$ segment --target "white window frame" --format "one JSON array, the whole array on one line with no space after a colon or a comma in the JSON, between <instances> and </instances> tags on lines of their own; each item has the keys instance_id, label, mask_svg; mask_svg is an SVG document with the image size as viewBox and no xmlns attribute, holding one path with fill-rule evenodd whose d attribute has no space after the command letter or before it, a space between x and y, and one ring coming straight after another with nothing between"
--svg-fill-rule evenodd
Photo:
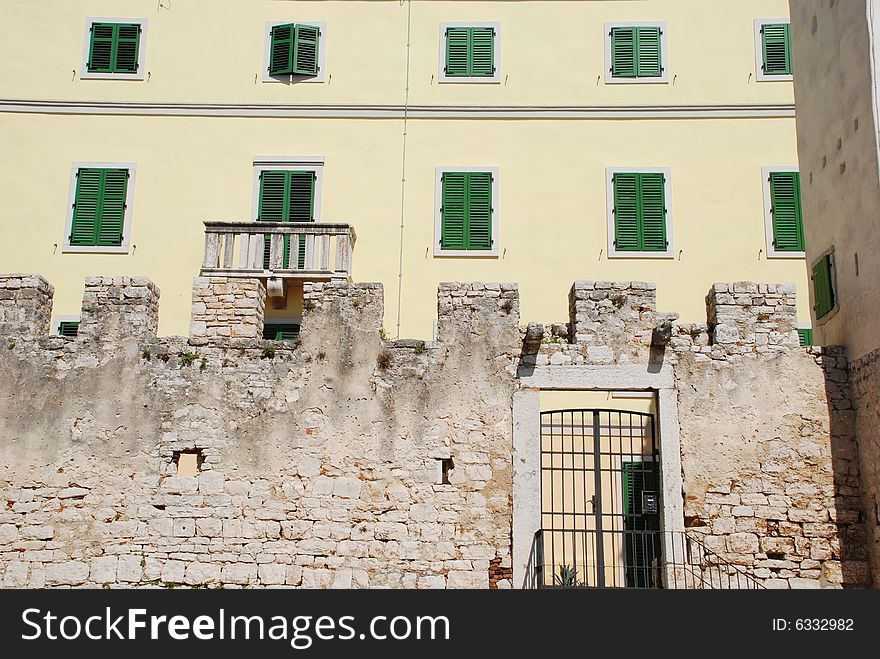
<instances>
[{"instance_id":1,"label":"white window frame","mask_svg":"<svg viewBox=\"0 0 880 659\"><path fill-rule=\"evenodd\" d=\"M772 200L769 179L771 174L777 172L799 172L799 166L762 166L762 180L764 203L764 214L765 238L767 258L780 259L805 259L805 252L777 251L774 245L773 228L773 222L771 210L772 206ZM801 200L801 205L803 209L803 203Z\"/></svg>"},{"instance_id":2,"label":"white window frame","mask_svg":"<svg viewBox=\"0 0 880 659\"><path fill-rule=\"evenodd\" d=\"M263 63L261 78L263 83L280 83L284 84L299 83L326 83L326 52L327 36L326 21L285 20L269 22L265 24ZM273 76L268 73L271 59L271 36L272 28L278 25L285 25L290 23L307 25L317 27L320 32L318 47L318 72L317 76L297 75L287 75Z\"/></svg>"},{"instance_id":3,"label":"white window frame","mask_svg":"<svg viewBox=\"0 0 880 659\"><path fill-rule=\"evenodd\" d=\"M254 222L256 222L259 214L260 188L260 176L263 171L311 171L315 173L314 206L314 223L320 222L321 212L321 195L323 180L323 169L325 160L323 156L279 157L275 155L265 157L255 157L253 161L254 170L252 216ZM306 253L305 258L307 263L313 258L314 250L315 236L306 236Z\"/></svg>"},{"instance_id":4,"label":"white window frame","mask_svg":"<svg viewBox=\"0 0 880 659\"><path fill-rule=\"evenodd\" d=\"M131 80L144 81L146 72L146 50L148 27L148 20L144 18L122 18L90 17L86 20L85 29L84 44L80 74L80 79L96 79ZM136 73L88 73L88 64L91 41L91 28L94 23L115 23L138 24L142 28L139 39L138 66Z\"/></svg>"},{"instance_id":5,"label":"white window frame","mask_svg":"<svg viewBox=\"0 0 880 659\"><path fill-rule=\"evenodd\" d=\"M604 24L605 75L605 84L669 84L669 73L668 30L667 23L663 21L640 21L638 22L608 22ZM659 27L661 31L661 62L662 72L660 77L616 78L612 76L611 30L619 27Z\"/></svg>"},{"instance_id":6,"label":"white window frame","mask_svg":"<svg viewBox=\"0 0 880 659\"><path fill-rule=\"evenodd\" d=\"M260 188L260 174L264 171L311 171L315 173L314 223L320 222L321 208L321 193L323 178L323 169L325 160L323 156L281 157L273 156L266 157L254 157L253 162L254 173L253 184L253 194L252 215L253 221L257 221L259 210Z\"/></svg>"},{"instance_id":7,"label":"white window frame","mask_svg":"<svg viewBox=\"0 0 880 659\"><path fill-rule=\"evenodd\" d=\"M606 171L607 219L608 241L607 239L608 258L650 258L665 259L674 258L673 211L671 177L671 167L609 167ZM617 250L615 243L614 193L613 178L616 173L660 173L664 175L664 190L666 209L666 235L668 244L666 251L643 251Z\"/></svg>"},{"instance_id":8,"label":"white window frame","mask_svg":"<svg viewBox=\"0 0 880 659\"><path fill-rule=\"evenodd\" d=\"M793 75L768 75L763 72L763 44L761 30L764 24L774 24L783 23L790 24L790 18L778 18L776 19L755 19L754 24L755 60L756 64L756 80L760 82L791 82L793 79Z\"/></svg>"},{"instance_id":9,"label":"white window frame","mask_svg":"<svg viewBox=\"0 0 880 659\"><path fill-rule=\"evenodd\" d=\"M58 315L52 317L52 336L60 336L60 324L63 322L81 322L81 316L77 315Z\"/></svg>"},{"instance_id":10,"label":"white window frame","mask_svg":"<svg viewBox=\"0 0 880 659\"><path fill-rule=\"evenodd\" d=\"M71 167L70 180L70 187L65 228L62 245L62 253L99 253L128 254L131 242L131 232L133 203L136 181L137 167L136 163L90 162L74 162ZM122 236L122 242L120 246L75 246L70 244L70 238L73 220L73 207L76 199L77 173L81 168L114 169L127 169L129 173L126 194L126 205Z\"/></svg>"},{"instance_id":11,"label":"white window frame","mask_svg":"<svg viewBox=\"0 0 880 659\"><path fill-rule=\"evenodd\" d=\"M441 22L440 29L438 79L439 83L448 84L460 83L469 84L500 84L502 80L502 73L501 22ZM493 47L495 72L492 77L486 77L472 76L468 77L452 76L447 76L445 72L446 58L446 32L447 28L493 28L495 32Z\"/></svg>"},{"instance_id":12,"label":"white window frame","mask_svg":"<svg viewBox=\"0 0 880 659\"><path fill-rule=\"evenodd\" d=\"M497 258L499 254L500 236L499 230L500 206L500 168L496 166L442 166L435 169L435 217L434 246L433 253L435 257ZM441 249L442 221L441 207L442 203L442 177L445 172L490 172L493 178L492 191L492 248L488 250L445 250Z\"/></svg>"}]
</instances>

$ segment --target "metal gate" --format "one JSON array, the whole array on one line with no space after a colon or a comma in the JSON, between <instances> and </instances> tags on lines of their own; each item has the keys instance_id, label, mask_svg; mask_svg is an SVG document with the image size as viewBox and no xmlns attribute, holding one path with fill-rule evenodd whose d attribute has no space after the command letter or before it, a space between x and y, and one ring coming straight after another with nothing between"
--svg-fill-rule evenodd
<instances>
[{"instance_id":1,"label":"metal gate","mask_svg":"<svg viewBox=\"0 0 880 659\"><path fill-rule=\"evenodd\" d=\"M660 588L662 583L660 572L660 462L653 415L615 410L586 409L542 412L541 417L541 481L542 523L536 542L536 579L538 587L597 587Z\"/></svg>"}]
</instances>

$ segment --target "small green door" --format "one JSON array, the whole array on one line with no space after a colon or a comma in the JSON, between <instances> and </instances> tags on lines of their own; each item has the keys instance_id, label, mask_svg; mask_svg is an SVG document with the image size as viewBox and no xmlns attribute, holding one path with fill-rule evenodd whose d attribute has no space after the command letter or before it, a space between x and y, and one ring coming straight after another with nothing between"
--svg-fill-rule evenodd
<instances>
[{"instance_id":1,"label":"small green door","mask_svg":"<svg viewBox=\"0 0 880 659\"><path fill-rule=\"evenodd\" d=\"M623 494L625 573L626 588L656 588L654 569L656 560L660 555L659 517L659 513L644 510L645 493L658 497L658 478L656 462L624 462L621 472Z\"/></svg>"}]
</instances>

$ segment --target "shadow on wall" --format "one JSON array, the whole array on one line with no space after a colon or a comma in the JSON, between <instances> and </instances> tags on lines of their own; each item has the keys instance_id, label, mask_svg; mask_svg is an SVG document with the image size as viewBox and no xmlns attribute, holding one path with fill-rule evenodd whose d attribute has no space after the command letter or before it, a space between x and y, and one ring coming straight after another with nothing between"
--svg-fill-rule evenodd
<instances>
[{"instance_id":1,"label":"shadow on wall","mask_svg":"<svg viewBox=\"0 0 880 659\"><path fill-rule=\"evenodd\" d=\"M846 348L842 346L832 346L823 349L822 363L828 407L834 492L834 510L829 510L832 524L836 524L841 575L841 582L844 587L862 587L872 583L868 551L864 503L860 493L861 476L855 420L856 413L852 403ZM811 547L810 556L820 560L827 557L825 547ZM833 547L829 558L837 558Z\"/></svg>"}]
</instances>

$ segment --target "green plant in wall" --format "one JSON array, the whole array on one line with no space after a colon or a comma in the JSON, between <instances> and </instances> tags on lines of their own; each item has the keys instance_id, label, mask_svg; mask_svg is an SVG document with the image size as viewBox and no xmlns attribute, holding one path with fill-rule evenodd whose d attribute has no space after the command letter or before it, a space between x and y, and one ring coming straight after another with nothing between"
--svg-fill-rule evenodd
<instances>
[{"instance_id":1,"label":"green plant in wall","mask_svg":"<svg viewBox=\"0 0 880 659\"><path fill-rule=\"evenodd\" d=\"M379 332L380 340L384 342L386 342L390 340L384 328L385 327L381 327Z\"/></svg>"},{"instance_id":2,"label":"green plant in wall","mask_svg":"<svg viewBox=\"0 0 880 659\"><path fill-rule=\"evenodd\" d=\"M202 357L200 362L200 366L199 368L200 372L204 372L207 370L208 364L206 357Z\"/></svg>"},{"instance_id":3,"label":"green plant in wall","mask_svg":"<svg viewBox=\"0 0 880 659\"><path fill-rule=\"evenodd\" d=\"M262 354L262 359L274 359L275 355L275 348L270 346L263 349Z\"/></svg>"},{"instance_id":4,"label":"green plant in wall","mask_svg":"<svg viewBox=\"0 0 880 659\"><path fill-rule=\"evenodd\" d=\"M414 349L415 354L421 354L425 352L426 350L426 345L424 341L419 341L416 345Z\"/></svg>"},{"instance_id":5,"label":"green plant in wall","mask_svg":"<svg viewBox=\"0 0 880 659\"><path fill-rule=\"evenodd\" d=\"M303 310L307 311L311 311L315 309L315 305L313 301L308 299L303 301Z\"/></svg>"},{"instance_id":6,"label":"green plant in wall","mask_svg":"<svg viewBox=\"0 0 880 659\"><path fill-rule=\"evenodd\" d=\"M142 356L144 360L149 361L151 360L151 352L148 348L142 351Z\"/></svg>"},{"instance_id":7,"label":"green plant in wall","mask_svg":"<svg viewBox=\"0 0 880 659\"><path fill-rule=\"evenodd\" d=\"M180 360L181 366L185 366L187 367L193 364L196 359L197 359L198 355L194 353L188 351L186 352L182 352L178 354Z\"/></svg>"}]
</instances>

